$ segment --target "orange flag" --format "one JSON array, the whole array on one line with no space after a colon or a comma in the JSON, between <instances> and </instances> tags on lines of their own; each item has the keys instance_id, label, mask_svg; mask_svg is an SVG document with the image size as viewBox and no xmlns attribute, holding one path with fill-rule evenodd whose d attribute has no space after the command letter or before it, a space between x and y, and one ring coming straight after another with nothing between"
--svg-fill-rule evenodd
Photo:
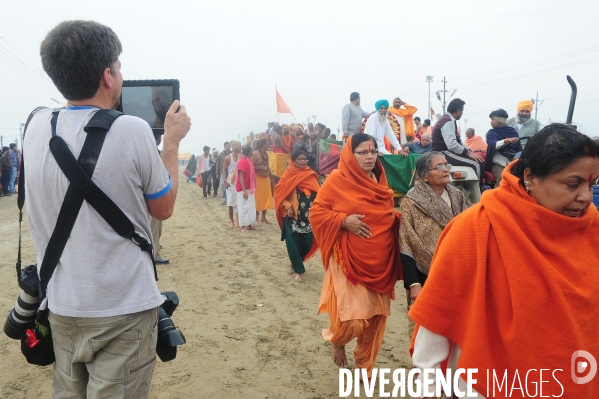
<instances>
[{"instance_id":1,"label":"orange flag","mask_svg":"<svg viewBox=\"0 0 599 399\"><path fill-rule=\"evenodd\" d=\"M289 107L284 101L280 95L277 88L276 89L276 94L277 112L280 113L287 113L291 114L294 119L295 119Z\"/></svg>"}]
</instances>

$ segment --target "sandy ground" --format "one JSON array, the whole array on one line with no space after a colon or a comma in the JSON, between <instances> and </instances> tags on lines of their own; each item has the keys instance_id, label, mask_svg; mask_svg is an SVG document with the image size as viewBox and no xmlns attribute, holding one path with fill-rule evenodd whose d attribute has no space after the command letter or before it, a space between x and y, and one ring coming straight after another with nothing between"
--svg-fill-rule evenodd
<instances>
[{"instance_id":1,"label":"sandy ground","mask_svg":"<svg viewBox=\"0 0 599 399\"><path fill-rule=\"evenodd\" d=\"M220 204L220 197L203 200L200 187L182 180L174 216L163 223L162 256L171 260L169 265L159 267L159 289L176 291L181 302L172 319L186 336L187 344L180 347L177 358L168 364L158 361L149 398L333 398L339 395L339 371L330 359L329 345L321 338L321 329L328 327L328 314L317 315L323 272L319 254L307 262L303 283L294 283L284 243L280 241L280 233L273 211L268 211L267 216L273 224L260 226L258 231L245 234L227 229L228 218L226 208ZM28 365L20 352L19 343L0 333L0 398L51 398L51 368ZM18 295L15 267L18 242L18 212L16 196L0 198L0 317L4 318L12 308ZM397 284L398 299L392 303L392 316L388 319L385 338L376 365L392 369L410 367L407 336L406 306L402 286ZM23 265L33 263L35 259L27 223L23 223ZM353 366L352 352L356 341L347 347L348 358Z\"/></svg>"}]
</instances>

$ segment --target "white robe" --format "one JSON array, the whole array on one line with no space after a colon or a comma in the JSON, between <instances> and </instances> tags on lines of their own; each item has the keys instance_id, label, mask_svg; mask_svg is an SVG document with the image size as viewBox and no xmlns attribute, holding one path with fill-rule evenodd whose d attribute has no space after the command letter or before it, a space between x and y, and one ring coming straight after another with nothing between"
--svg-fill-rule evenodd
<instances>
[{"instance_id":1,"label":"white robe","mask_svg":"<svg viewBox=\"0 0 599 399\"><path fill-rule=\"evenodd\" d=\"M377 144L378 151L384 154L389 154L385 147L384 142L385 135L391 143L394 148L401 151L401 147L396 137L386 116L382 125L379 120L378 111L369 117L366 123L364 133L369 135L374 138Z\"/></svg>"},{"instance_id":2,"label":"white robe","mask_svg":"<svg viewBox=\"0 0 599 399\"><path fill-rule=\"evenodd\" d=\"M239 225L242 227L246 227L251 225L256 222L256 209L255 194L250 194L248 190L248 198L247 200L243 198L243 192L237 192L237 204L239 220Z\"/></svg>"}]
</instances>

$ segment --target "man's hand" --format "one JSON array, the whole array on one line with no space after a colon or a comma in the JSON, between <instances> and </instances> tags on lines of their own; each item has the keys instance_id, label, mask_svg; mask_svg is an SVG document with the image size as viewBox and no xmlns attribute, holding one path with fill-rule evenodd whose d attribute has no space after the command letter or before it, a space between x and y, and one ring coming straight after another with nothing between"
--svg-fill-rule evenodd
<instances>
[{"instance_id":1,"label":"man's hand","mask_svg":"<svg viewBox=\"0 0 599 399\"><path fill-rule=\"evenodd\" d=\"M350 136L349 135L347 132L343 132L342 138L346 139Z\"/></svg>"},{"instance_id":2,"label":"man's hand","mask_svg":"<svg viewBox=\"0 0 599 399\"><path fill-rule=\"evenodd\" d=\"M343 223L343 227L351 233L356 235L361 238L367 238L372 235L370 226L360 221L366 216L364 215L353 214L345 218Z\"/></svg>"},{"instance_id":3,"label":"man's hand","mask_svg":"<svg viewBox=\"0 0 599 399\"><path fill-rule=\"evenodd\" d=\"M398 150L398 154L402 155L403 157L407 157L409 153L409 151L407 147L403 147L405 148L403 149Z\"/></svg>"},{"instance_id":4,"label":"man's hand","mask_svg":"<svg viewBox=\"0 0 599 399\"><path fill-rule=\"evenodd\" d=\"M415 284L410 287L409 291L408 306L408 310L409 310L416 300L422 289L422 286L419 284Z\"/></svg>"},{"instance_id":5,"label":"man's hand","mask_svg":"<svg viewBox=\"0 0 599 399\"><path fill-rule=\"evenodd\" d=\"M248 194L246 190L243 191L243 196L244 200L248 200Z\"/></svg>"},{"instance_id":6,"label":"man's hand","mask_svg":"<svg viewBox=\"0 0 599 399\"><path fill-rule=\"evenodd\" d=\"M175 100L166 115L164 127L165 131L164 140L168 140L177 144L184 138L189 131L191 126L191 118L187 115L185 106L180 104L179 100ZM176 112L178 108L180 112Z\"/></svg>"},{"instance_id":7,"label":"man's hand","mask_svg":"<svg viewBox=\"0 0 599 399\"><path fill-rule=\"evenodd\" d=\"M230 185L225 179L224 182L224 186L225 188L229 188L230 186Z\"/></svg>"},{"instance_id":8,"label":"man's hand","mask_svg":"<svg viewBox=\"0 0 599 399\"><path fill-rule=\"evenodd\" d=\"M512 143L516 143L520 140L519 139L518 137L514 137L512 138L507 139L506 138L507 142Z\"/></svg>"},{"instance_id":9,"label":"man's hand","mask_svg":"<svg viewBox=\"0 0 599 399\"><path fill-rule=\"evenodd\" d=\"M476 162L481 163L484 161L483 157L479 154L475 152L471 151L469 151L468 156L469 157L475 160Z\"/></svg>"}]
</instances>

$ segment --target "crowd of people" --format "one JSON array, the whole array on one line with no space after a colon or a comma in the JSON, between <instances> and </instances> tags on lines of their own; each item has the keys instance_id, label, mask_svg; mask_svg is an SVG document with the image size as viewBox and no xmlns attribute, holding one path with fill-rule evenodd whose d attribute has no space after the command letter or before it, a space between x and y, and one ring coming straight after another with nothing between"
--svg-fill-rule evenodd
<instances>
[{"instance_id":1,"label":"crowd of people","mask_svg":"<svg viewBox=\"0 0 599 399\"><path fill-rule=\"evenodd\" d=\"M575 355L582 352L599 358L599 308L595 296L599 290L599 213L592 203L593 186L599 178L599 142L564 124L543 125L531 118L532 102L522 101L513 119L502 108L491 112L485 151L472 129L463 143L456 124L463 114L465 102L455 98L434 123L414 116L417 110L400 99L376 101L374 113L361 110L359 93L353 92L343 111L343 146L337 168L320 185L315 156L320 140L333 138L326 126L270 124L266 132L249 136L245 144L238 141L225 142L222 153L208 147L186 167L186 175L202 185L203 198L217 197L221 181L232 229L247 233L268 222L266 211L273 207L297 282L301 282L306 260L320 250L324 273L318 313L328 313L329 327L321 331L323 339L330 342L331 358L338 367L349 367L345 346L356 338L353 367L365 370L361 378L371 379L400 280L405 290L414 367L451 373L457 369L477 369L480 374L473 389L484 396L493 380L483 378L496 371L525 396L520 373L526 373L526 390L540 388L542 396L594 399L599 389L592 378L584 384L574 376ZM44 339L54 350L53 389L54 397L148 397L155 366L157 342L166 335L158 332L159 307L165 302L157 286L152 246L160 248L150 219L165 220L173 214L178 190L178 145L190 130L191 120L184 105L175 99L165 116L164 136L152 137L150 125L138 118L121 114L104 126L101 146L80 167L93 182L85 185L100 189L118 208L125 209L135 234L125 239L90 206L82 206L86 193L75 192L50 153L48 142L53 133L65 140L70 148L89 149L84 129L117 105L123 82L120 63L121 43L111 28L93 21L64 21L51 30L41 44L42 66L69 104L54 115L50 108L32 112L23 145L22 172L29 171L26 178L28 223L39 267L49 264L45 256L57 236L63 243L49 276L41 272L39 312L31 348ZM397 211L381 159L394 149L402 156L418 151L414 183ZM452 165L471 166L479 176L488 170L497 183L468 209L462 193L448 183ZM12 145L2 153L3 184L13 193L19 153ZM275 155L287 156L289 164L278 176L271 166L268 149ZM63 210L79 215L64 234ZM71 195L79 201L76 210L63 206ZM435 382L421 372L420 384L427 387ZM464 375L456 384L465 392ZM162 154L156 150L162 140Z\"/></svg>"},{"instance_id":2,"label":"crowd of people","mask_svg":"<svg viewBox=\"0 0 599 399\"><path fill-rule=\"evenodd\" d=\"M421 124L415 108L396 98L391 106L387 100L377 101L372 114L361 110L359 93L353 93L343 111L343 148L338 166L322 184L313 163L319 139L330 139L330 131L320 124L280 126L270 122L266 132L249 136L245 145L235 141L225 144L225 150L211 159L225 184L231 226L246 232L267 221L265 210L274 208L296 282L301 282L306 262L319 248L325 272L318 312L329 314L330 325L321 334L331 344L331 358L338 367L349 367L345 346L355 338L354 367L366 369L370 379L383 338L391 301L396 298L396 282L402 280L408 312L408 333L415 367L441 369L459 367L508 370L559 367L569 363L569 356L577 347L599 355L599 342L593 339L599 308L586 302L599 287L599 278L594 268L599 265L599 258L592 252L599 223L596 207L592 206L592 187L599 177L598 142L565 125L554 124L544 127L530 117L532 103L526 100L518 104L518 115L512 119L503 108L489 114L490 126L485 141L469 127L462 142L456 121L464 114L464 100L452 99L445 114ZM417 155L414 186L407 192L397 210L384 170L378 157L391 153ZM454 164L471 166L480 178L485 171L495 187L470 209L461 191L450 184L450 172ZM274 154L289 154L289 164L281 177L274 176L269 163L269 149ZM592 389L559 380L563 385L550 384L547 390L559 394L559 387L588 398ZM563 248L561 226L567 230L567 242L581 241L581 256L571 258ZM539 316L549 303L560 311L548 317ZM487 387L480 379L474 388L483 393ZM576 285L567 279L572 274L576 274ZM564 325L573 336L565 337ZM514 237L520 249L513 250ZM545 331L542 340L535 331Z\"/></svg>"}]
</instances>

